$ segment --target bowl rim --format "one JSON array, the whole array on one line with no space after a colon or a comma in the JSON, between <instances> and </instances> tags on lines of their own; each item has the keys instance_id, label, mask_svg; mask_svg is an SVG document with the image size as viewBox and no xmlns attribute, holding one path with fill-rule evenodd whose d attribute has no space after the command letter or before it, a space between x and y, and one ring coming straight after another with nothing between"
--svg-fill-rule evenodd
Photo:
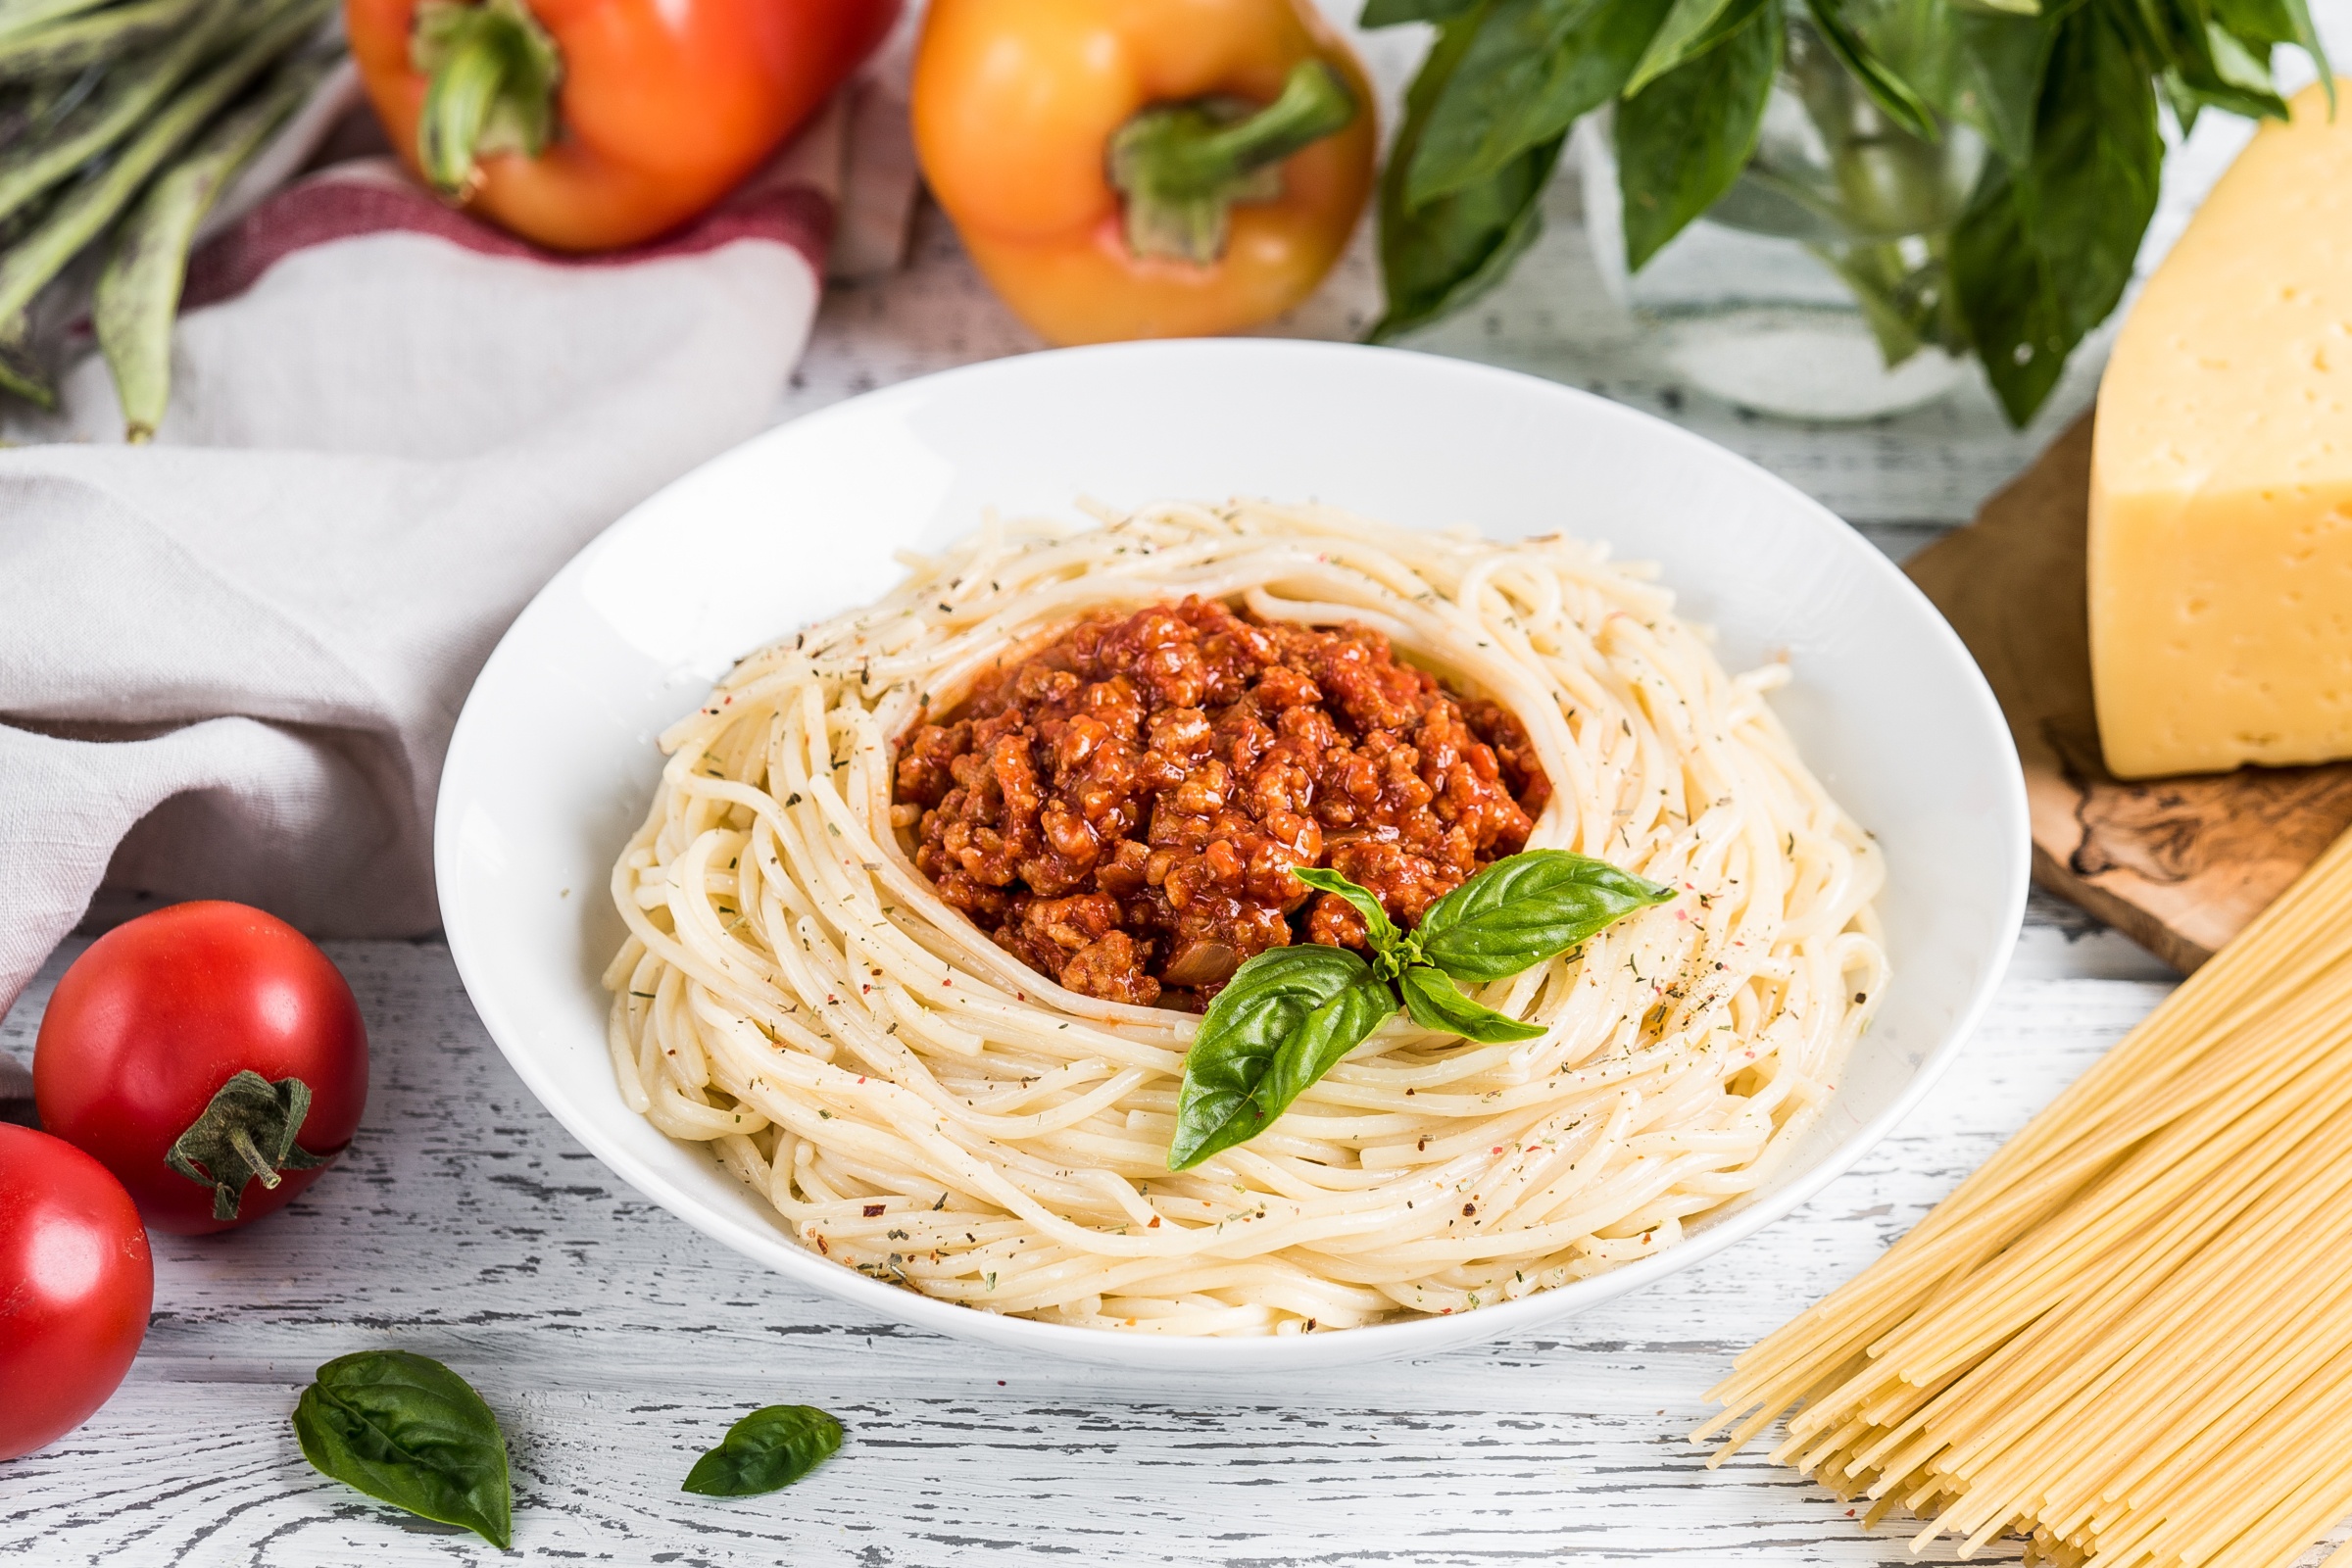
<instances>
[{"instance_id":1,"label":"bowl rim","mask_svg":"<svg viewBox=\"0 0 2352 1568\"><path fill-rule=\"evenodd\" d=\"M718 1244L821 1294L914 1327L1059 1359L1151 1372L1241 1373L1290 1371L1420 1354L1506 1337L1568 1316L1707 1259L1793 1212L1849 1170L1926 1099L1979 1025L2005 977L2022 921L2030 877L2030 827L2024 779L2007 723L1976 662L1941 614L1895 564L1821 503L1763 466L1683 426L1584 390L1505 368L1417 351L1315 339L1165 339L1050 350L970 364L892 383L767 428L705 461L636 503L580 548L541 588L505 630L470 687L451 738L435 803L434 862L443 932L462 983L486 1031L544 1109L623 1181ZM1670 1248L1605 1272L1464 1313L1411 1318L1330 1333L1225 1338L1173 1337L1055 1324L989 1312L882 1283L811 1252L779 1229L755 1227L716 1209L612 1141L528 1048L527 1036L485 968L473 910L458 898L458 817L472 789L472 733L486 723L482 694L519 651L536 612L576 586L594 556L675 490L791 430L806 433L966 382L1055 373L1054 366L1107 359L1261 357L1361 364L1365 356L1416 362L1412 373L1497 382L1575 411L1571 417L1633 421L1716 463L1730 462L1751 483L1779 493L1829 552L1854 554L1959 662L1974 715L2000 750L1993 830L2015 850L2002 890L2002 935L1971 993L1888 1104L1832 1148L1822 1159L1763 1198L1719 1210Z\"/></svg>"}]
</instances>

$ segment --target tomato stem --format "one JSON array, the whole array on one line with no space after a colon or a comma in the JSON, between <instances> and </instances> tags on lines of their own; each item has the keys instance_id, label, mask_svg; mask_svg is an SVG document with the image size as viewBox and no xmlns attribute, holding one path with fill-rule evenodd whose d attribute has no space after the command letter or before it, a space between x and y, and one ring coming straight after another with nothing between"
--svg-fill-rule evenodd
<instances>
[{"instance_id":1,"label":"tomato stem","mask_svg":"<svg viewBox=\"0 0 2352 1568\"><path fill-rule=\"evenodd\" d=\"M250 1069L236 1072L218 1090L202 1114L183 1131L165 1157L169 1168L214 1191L214 1218L226 1221L237 1218L246 1182L259 1179L267 1190L280 1186L283 1171L311 1169L326 1163L326 1158L300 1148L295 1141L312 1102L311 1089L297 1076L270 1082Z\"/></svg>"},{"instance_id":2,"label":"tomato stem","mask_svg":"<svg viewBox=\"0 0 2352 1568\"><path fill-rule=\"evenodd\" d=\"M1359 112L1354 93L1337 71L1323 60L1308 60L1294 68L1275 101L1260 108L1224 96L1152 106L1134 116L1113 134L1108 149L1109 179L1125 199L1125 238L1133 254L1210 266L1224 254L1233 203L1273 200L1281 194L1280 164L1305 147L1346 127Z\"/></svg>"},{"instance_id":3,"label":"tomato stem","mask_svg":"<svg viewBox=\"0 0 2352 1568\"><path fill-rule=\"evenodd\" d=\"M252 1178L260 1180L266 1189L273 1189L281 1184L282 1179L267 1157L255 1145L249 1132L241 1127L235 1127L227 1134L230 1146L245 1164Z\"/></svg>"},{"instance_id":4,"label":"tomato stem","mask_svg":"<svg viewBox=\"0 0 2352 1568\"><path fill-rule=\"evenodd\" d=\"M417 164L426 180L445 195L463 198L479 178L479 158L508 151L535 158L553 136L557 121L555 95L562 76L562 57L554 41L521 0L427 0L417 8L411 49L413 67L428 78L417 129Z\"/></svg>"}]
</instances>

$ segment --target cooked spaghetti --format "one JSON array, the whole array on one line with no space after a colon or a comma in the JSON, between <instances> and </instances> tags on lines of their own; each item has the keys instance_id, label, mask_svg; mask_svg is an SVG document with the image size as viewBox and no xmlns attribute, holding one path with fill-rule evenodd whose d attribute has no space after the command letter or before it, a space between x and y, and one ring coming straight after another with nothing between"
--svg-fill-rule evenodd
<instances>
[{"instance_id":1,"label":"cooked spaghetti","mask_svg":"<svg viewBox=\"0 0 2352 1568\"><path fill-rule=\"evenodd\" d=\"M2352 1151L2341 1131L2352 1108L2352 835L2344 837L2264 913L1869 1269L1744 1354L1713 1396L1728 1408L1696 1436L1731 1428L1720 1460L1787 1414L1787 1435L1773 1456L1816 1476L1843 1498L1867 1497L1866 1525L1900 1507L1928 1520L1913 1550L1945 1534L1960 1538L1962 1558L2005 1532L2028 1537L2027 1561L2134 1568L2286 1568L2352 1507L2352 1442L2342 1418L2352 1403Z\"/></svg>"},{"instance_id":2,"label":"cooked spaghetti","mask_svg":"<svg viewBox=\"0 0 2352 1568\"><path fill-rule=\"evenodd\" d=\"M615 864L612 892L631 933L608 970L612 1063L626 1101L670 1136L707 1142L808 1248L869 1275L956 1302L1067 1324L1183 1334L1295 1333L1474 1308L1598 1272L1674 1244L1687 1223L1750 1192L1818 1112L1886 979L1871 906L1883 872L1875 845L1811 777L1764 700L1784 666L1731 678L1662 588L1594 546L1555 535L1514 543L1396 529L1322 507L1160 505L1094 525L995 521L937 558L908 558L908 578L887 598L755 653L662 742L670 755L648 819ZM918 868L924 808L893 800L906 740L1075 627L1186 600L1230 607L1251 626L1338 628L1432 676L1466 712L1494 704L1534 848L1573 849L1680 890L1564 955L1476 990L1477 1001L1545 1029L1521 1044L1483 1046L1393 1018L1254 1139L1176 1174L1167 1159L1194 1014L1063 987L974 924ZM1175 977L1212 988L1222 957ZM1333 920L1291 937L1348 937Z\"/></svg>"}]
</instances>

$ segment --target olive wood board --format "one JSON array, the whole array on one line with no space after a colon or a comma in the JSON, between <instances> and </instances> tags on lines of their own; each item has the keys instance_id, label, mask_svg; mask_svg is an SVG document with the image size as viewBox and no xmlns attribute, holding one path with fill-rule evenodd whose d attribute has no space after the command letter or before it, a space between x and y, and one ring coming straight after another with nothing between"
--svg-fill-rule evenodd
<instances>
[{"instance_id":1,"label":"olive wood board","mask_svg":"<svg viewBox=\"0 0 2352 1568\"><path fill-rule=\"evenodd\" d=\"M2352 762L2133 781L2113 779L2102 765L2090 682L2086 613L2086 536L2092 420L2086 414L2019 477L1984 503L1973 521L1918 553L1905 568L1969 646L2005 712L2020 755L2029 804L2034 881L2086 908L2183 972L2193 969L2245 925L2352 821Z\"/></svg>"}]
</instances>

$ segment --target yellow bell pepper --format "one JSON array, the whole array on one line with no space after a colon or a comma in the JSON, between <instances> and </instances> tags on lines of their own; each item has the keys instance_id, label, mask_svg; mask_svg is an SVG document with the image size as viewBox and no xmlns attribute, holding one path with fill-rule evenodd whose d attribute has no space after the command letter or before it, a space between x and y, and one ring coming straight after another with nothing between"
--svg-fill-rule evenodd
<instances>
[{"instance_id":1,"label":"yellow bell pepper","mask_svg":"<svg viewBox=\"0 0 2352 1568\"><path fill-rule=\"evenodd\" d=\"M1304 0L937 0L928 14L915 64L911 106L916 146L927 180L984 275L1014 312L1050 341L1061 344L1227 332L1265 320L1309 295L1344 250L1372 186L1377 137L1370 88L1358 60Z\"/></svg>"}]
</instances>

